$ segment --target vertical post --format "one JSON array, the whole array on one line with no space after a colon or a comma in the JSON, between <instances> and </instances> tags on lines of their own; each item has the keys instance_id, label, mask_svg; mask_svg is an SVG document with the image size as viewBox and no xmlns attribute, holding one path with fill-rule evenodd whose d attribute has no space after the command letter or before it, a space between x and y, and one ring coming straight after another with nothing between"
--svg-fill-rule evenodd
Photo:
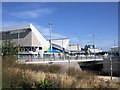
<instances>
[{"instance_id":1,"label":"vertical post","mask_svg":"<svg viewBox=\"0 0 120 90\"><path fill-rule=\"evenodd\" d=\"M94 60L95 58L95 41L94 37L95 35L93 33L93 40L94 52Z\"/></svg>"},{"instance_id":2,"label":"vertical post","mask_svg":"<svg viewBox=\"0 0 120 90\"><path fill-rule=\"evenodd\" d=\"M110 59L110 70L111 72L110 71L111 75L111 81L112 79L112 54L111 52Z\"/></svg>"},{"instance_id":3,"label":"vertical post","mask_svg":"<svg viewBox=\"0 0 120 90\"><path fill-rule=\"evenodd\" d=\"M70 76L70 65L71 53L71 45L69 45L70 47L70 59L68 59L68 73Z\"/></svg>"},{"instance_id":4,"label":"vertical post","mask_svg":"<svg viewBox=\"0 0 120 90\"><path fill-rule=\"evenodd\" d=\"M79 48L79 44L77 44L77 60L79 56L79 50L80 52Z\"/></svg>"},{"instance_id":5,"label":"vertical post","mask_svg":"<svg viewBox=\"0 0 120 90\"><path fill-rule=\"evenodd\" d=\"M62 40L62 49L63 57L63 61L65 59L64 56L64 52L63 41L63 37Z\"/></svg>"},{"instance_id":6,"label":"vertical post","mask_svg":"<svg viewBox=\"0 0 120 90\"><path fill-rule=\"evenodd\" d=\"M71 58L71 44L70 46L70 60Z\"/></svg>"},{"instance_id":7,"label":"vertical post","mask_svg":"<svg viewBox=\"0 0 120 90\"><path fill-rule=\"evenodd\" d=\"M116 52L115 47L115 39L114 42L114 47L113 51L114 57L116 55L115 52Z\"/></svg>"},{"instance_id":8,"label":"vertical post","mask_svg":"<svg viewBox=\"0 0 120 90\"><path fill-rule=\"evenodd\" d=\"M50 37L50 59L52 59L52 50L51 37L51 32L52 28L50 27L52 27L52 23L50 22L49 21L49 25Z\"/></svg>"},{"instance_id":9,"label":"vertical post","mask_svg":"<svg viewBox=\"0 0 120 90\"><path fill-rule=\"evenodd\" d=\"M18 30L18 60L19 58L19 28Z\"/></svg>"},{"instance_id":10,"label":"vertical post","mask_svg":"<svg viewBox=\"0 0 120 90\"><path fill-rule=\"evenodd\" d=\"M115 39L114 41L114 48L115 46Z\"/></svg>"},{"instance_id":11,"label":"vertical post","mask_svg":"<svg viewBox=\"0 0 120 90\"><path fill-rule=\"evenodd\" d=\"M70 76L70 58L68 61L69 67L68 69L69 71L68 70L69 74Z\"/></svg>"}]
</instances>

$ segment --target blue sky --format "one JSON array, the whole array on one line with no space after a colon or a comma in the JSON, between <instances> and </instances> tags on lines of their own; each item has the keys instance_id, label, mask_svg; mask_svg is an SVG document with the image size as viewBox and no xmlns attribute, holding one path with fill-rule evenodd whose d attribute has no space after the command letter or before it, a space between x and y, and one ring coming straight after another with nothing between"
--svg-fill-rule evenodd
<instances>
[{"instance_id":1,"label":"blue sky","mask_svg":"<svg viewBox=\"0 0 120 90\"><path fill-rule=\"evenodd\" d=\"M29 22L33 23L33 25L37 27L37 28L46 39L50 38L49 37L49 31L48 27L50 26L48 24L51 20L52 24L52 38L63 38L65 37L70 38L70 43L77 43L81 45L82 47L87 44L91 44L93 43L93 39L92 34L95 34L95 42L96 46L105 50L107 50L111 48L114 44L114 39L117 46L118 38L118 3L114 2L75 2L77 3L69 2L60 2L46 2L48 3L43 2L35 3L26 2L20 3L21 2L12 3L14 2L5 3L5 1L2 5L2 10L3 18L2 16L3 26L7 26L25 23L29 23Z\"/></svg>"}]
</instances>

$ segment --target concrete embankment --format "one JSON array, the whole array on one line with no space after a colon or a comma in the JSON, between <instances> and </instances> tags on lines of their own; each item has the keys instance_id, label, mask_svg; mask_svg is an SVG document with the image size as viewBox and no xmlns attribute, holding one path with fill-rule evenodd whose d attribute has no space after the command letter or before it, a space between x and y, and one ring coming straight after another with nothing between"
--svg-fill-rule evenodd
<instances>
[{"instance_id":1,"label":"concrete embankment","mask_svg":"<svg viewBox=\"0 0 120 90\"><path fill-rule=\"evenodd\" d=\"M69 68L73 68L79 71L82 71L82 69L80 68L78 63L76 62L68 63L70 62L66 62L62 63L52 63L54 64L58 65L57 64L62 66L61 71L64 72L69 70Z\"/></svg>"}]
</instances>

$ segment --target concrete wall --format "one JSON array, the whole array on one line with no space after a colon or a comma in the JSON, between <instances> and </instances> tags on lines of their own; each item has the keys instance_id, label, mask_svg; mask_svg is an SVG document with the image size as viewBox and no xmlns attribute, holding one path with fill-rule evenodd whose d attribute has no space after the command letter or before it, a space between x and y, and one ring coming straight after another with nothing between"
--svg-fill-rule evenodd
<instances>
[{"instance_id":1,"label":"concrete wall","mask_svg":"<svg viewBox=\"0 0 120 90\"><path fill-rule=\"evenodd\" d=\"M41 47L40 43L34 34L32 32L32 44L33 46L37 46Z\"/></svg>"},{"instance_id":2,"label":"concrete wall","mask_svg":"<svg viewBox=\"0 0 120 90\"><path fill-rule=\"evenodd\" d=\"M23 38L19 39L19 44L22 46L32 46L32 31L31 31ZM13 41L15 41L14 39ZM17 39L16 41L18 41Z\"/></svg>"},{"instance_id":3,"label":"concrete wall","mask_svg":"<svg viewBox=\"0 0 120 90\"><path fill-rule=\"evenodd\" d=\"M112 67L113 73L115 73L120 76L120 58L112 58ZM103 58L103 71L109 73L110 73L111 65L111 63L110 58Z\"/></svg>"}]
</instances>

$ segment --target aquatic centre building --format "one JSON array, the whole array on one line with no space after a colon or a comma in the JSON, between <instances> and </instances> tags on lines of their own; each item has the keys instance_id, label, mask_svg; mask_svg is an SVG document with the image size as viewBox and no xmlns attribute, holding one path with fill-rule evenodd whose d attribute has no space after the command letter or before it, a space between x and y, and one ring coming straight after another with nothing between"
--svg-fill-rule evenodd
<instances>
[{"instance_id":1,"label":"aquatic centre building","mask_svg":"<svg viewBox=\"0 0 120 90\"><path fill-rule=\"evenodd\" d=\"M16 43L16 44L21 46L22 52L18 53L21 54L36 54L40 53L38 54L43 55L43 52L48 49L49 45L49 44L46 40L39 32L32 24L25 24L23 25L11 26L3 28L2 33L2 40L11 40Z\"/></svg>"},{"instance_id":2,"label":"aquatic centre building","mask_svg":"<svg viewBox=\"0 0 120 90\"><path fill-rule=\"evenodd\" d=\"M11 40L21 47L21 51L19 53L20 56L24 56L25 57L27 55L31 55L35 57L39 57L44 58L42 57L46 54L48 55L55 54L59 54L64 55L64 53L76 55L79 55L82 50L81 51L81 46L78 44L72 44L68 43L70 42L69 38L64 38L60 37L62 38L52 39L48 40L44 38L44 36L40 33L38 29L34 27L31 23L27 24L23 24L6 27L3 27L1 32L0 33L2 33L2 39L0 40ZM95 51L94 50L95 49L89 49L92 50L91 52ZM96 53L96 48L95 50ZM98 52L100 52L99 50Z\"/></svg>"},{"instance_id":3,"label":"aquatic centre building","mask_svg":"<svg viewBox=\"0 0 120 90\"><path fill-rule=\"evenodd\" d=\"M69 38L62 38L56 39L46 40L38 30L30 23L31 24L24 24L12 26L7 27L3 27L2 32L1 31L0 33L2 33L2 40L11 40L21 47L21 52L20 50L19 55L34 55L38 56L39 55L40 57L44 57L42 56L46 53L62 53L69 52Z\"/></svg>"}]
</instances>

